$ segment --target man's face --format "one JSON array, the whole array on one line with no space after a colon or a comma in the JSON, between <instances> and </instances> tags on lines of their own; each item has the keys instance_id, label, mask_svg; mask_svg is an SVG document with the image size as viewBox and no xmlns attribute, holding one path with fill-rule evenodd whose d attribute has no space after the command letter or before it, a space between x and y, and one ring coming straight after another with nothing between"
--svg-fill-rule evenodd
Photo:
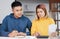
<instances>
[{"instance_id":1,"label":"man's face","mask_svg":"<svg viewBox=\"0 0 60 39\"><path fill-rule=\"evenodd\" d=\"M15 17L18 18L22 16L22 6L17 6L12 9L12 10L14 14Z\"/></svg>"}]
</instances>

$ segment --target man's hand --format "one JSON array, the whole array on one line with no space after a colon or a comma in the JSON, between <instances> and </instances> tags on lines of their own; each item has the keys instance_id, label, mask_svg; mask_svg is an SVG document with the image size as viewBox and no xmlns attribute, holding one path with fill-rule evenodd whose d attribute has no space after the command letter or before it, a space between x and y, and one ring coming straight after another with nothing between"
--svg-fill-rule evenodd
<instances>
[{"instance_id":1,"label":"man's hand","mask_svg":"<svg viewBox=\"0 0 60 39\"><path fill-rule=\"evenodd\" d=\"M26 36L26 33L20 32L19 31L18 36Z\"/></svg>"},{"instance_id":2,"label":"man's hand","mask_svg":"<svg viewBox=\"0 0 60 39\"><path fill-rule=\"evenodd\" d=\"M18 35L18 31L15 30L13 31L7 35L10 37L14 37Z\"/></svg>"}]
</instances>

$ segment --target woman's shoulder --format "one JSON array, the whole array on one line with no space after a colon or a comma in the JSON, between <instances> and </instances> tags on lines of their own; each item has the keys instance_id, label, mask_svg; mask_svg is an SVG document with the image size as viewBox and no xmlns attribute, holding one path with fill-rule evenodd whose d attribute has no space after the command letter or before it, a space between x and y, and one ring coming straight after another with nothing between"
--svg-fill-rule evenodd
<instances>
[{"instance_id":1,"label":"woman's shoulder","mask_svg":"<svg viewBox=\"0 0 60 39\"><path fill-rule=\"evenodd\" d=\"M33 19L32 22L36 22L37 20L38 19Z\"/></svg>"},{"instance_id":2,"label":"woman's shoulder","mask_svg":"<svg viewBox=\"0 0 60 39\"><path fill-rule=\"evenodd\" d=\"M48 19L50 23L55 23L54 19L50 17Z\"/></svg>"},{"instance_id":3,"label":"woman's shoulder","mask_svg":"<svg viewBox=\"0 0 60 39\"><path fill-rule=\"evenodd\" d=\"M55 20L53 18L49 17L46 19L51 20Z\"/></svg>"}]
</instances>

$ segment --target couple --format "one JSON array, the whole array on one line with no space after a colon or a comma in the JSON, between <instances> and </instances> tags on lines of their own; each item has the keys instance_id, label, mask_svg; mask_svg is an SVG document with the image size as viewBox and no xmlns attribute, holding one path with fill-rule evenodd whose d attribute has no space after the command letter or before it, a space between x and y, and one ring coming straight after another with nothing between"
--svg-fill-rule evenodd
<instances>
[{"instance_id":1,"label":"couple","mask_svg":"<svg viewBox=\"0 0 60 39\"><path fill-rule=\"evenodd\" d=\"M34 36L48 36L48 27L50 24L54 24L54 20L52 18L48 17L48 15L47 15L47 10L46 10L45 6L40 4L39 5L37 5L37 7L36 7L36 16L38 17L32 21L32 24L31 21L29 19L23 15L23 13L22 13L22 4L19 2L18 1L15 1L11 4L12 11L13 13L12 13L11 14L5 17L2 23L2 25L1 25L1 36L9 36L9 37L15 37L15 36L26 36L26 35L30 35L30 34ZM26 28L28 28L30 32L30 33L26 33ZM53 34L52 36L54 36ZM54 33L53 33L54 34Z\"/></svg>"}]
</instances>

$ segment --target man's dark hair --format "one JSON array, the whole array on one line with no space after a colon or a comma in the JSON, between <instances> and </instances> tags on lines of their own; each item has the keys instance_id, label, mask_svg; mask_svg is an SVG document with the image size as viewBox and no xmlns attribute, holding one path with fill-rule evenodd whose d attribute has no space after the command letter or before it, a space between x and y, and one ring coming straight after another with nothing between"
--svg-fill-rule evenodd
<instances>
[{"instance_id":1,"label":"man's dark hair","mask_svg":"<svg viewBox=\"0 0 60 39\"><path fill-rule=\"evenodd\" d=\"M22 3L18 1L14 1L11 5L11 8L13 8L17 6L22 6Z\"/></svg>"}]
</instances>

